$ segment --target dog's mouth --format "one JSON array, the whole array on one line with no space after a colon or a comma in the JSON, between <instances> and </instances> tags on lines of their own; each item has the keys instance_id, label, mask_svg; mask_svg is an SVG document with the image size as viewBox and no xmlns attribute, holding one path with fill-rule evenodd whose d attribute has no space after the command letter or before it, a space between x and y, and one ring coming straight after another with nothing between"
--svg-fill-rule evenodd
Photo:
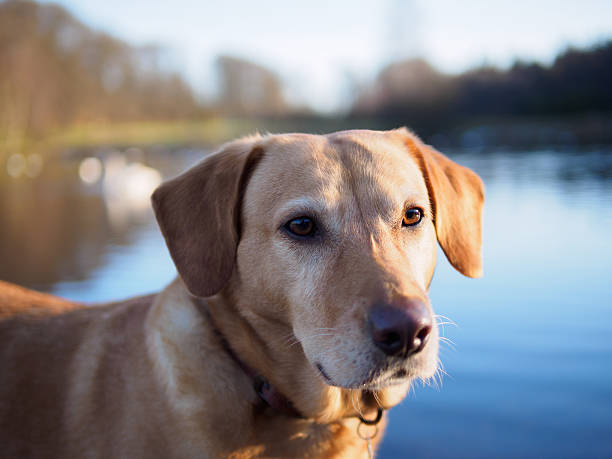
<instances>
[{"instance_id":1,"label":"dog's mouth","mask_svg":"<svg viewBox=\"0 0 612 459\"><path fill-rule=\"evenodd\" d=\"M372 371L363 381L349 384L338 384L327 374L322 364L318 362L315 365L320 375L326 384L331 386L340 387L346 389L356 389L377 390L392 386L403 384L415 377L409 371L404 368L401 368L391 372L389 368L382 368Z\"/></svg>"}]
</instances>

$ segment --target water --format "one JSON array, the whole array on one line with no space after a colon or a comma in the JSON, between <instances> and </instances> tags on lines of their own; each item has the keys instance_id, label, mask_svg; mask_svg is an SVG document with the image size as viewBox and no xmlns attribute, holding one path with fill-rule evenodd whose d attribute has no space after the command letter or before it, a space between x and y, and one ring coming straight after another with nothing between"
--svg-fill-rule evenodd
<instances>
[{"instance_id":1,"label":"water","mask_svg":"<svg viewBox=\"0 0 612 459\"><path fill-rule=\"evenodd\" d=\"M438 387L416 387L408 398L390 412L390 422L378 457L453 458L555 458L612 457L612 246L610 232L612 221L612 150L609 146L583 149L522 151L498 150L466 151L455 154L454 159L479 173L487 186L484 235L485 278L470 280L453 271L440 252L437 272L430 292L436 312L452 319L458 326L444 326L444 333L455 345L442 345L441 355L447 375ZM0 277L81 301L106 301L158 290L176 274L149 209L140 205L117 210L116 205L103 200L99 188L84 185L76 179L76 165L68 165L31 185L4 184L0 194L0 209L7 218L0 228ZM146 154L146 161L170 175L193 161L199 152L171 156Z\"/></svg>"}]
</instances>

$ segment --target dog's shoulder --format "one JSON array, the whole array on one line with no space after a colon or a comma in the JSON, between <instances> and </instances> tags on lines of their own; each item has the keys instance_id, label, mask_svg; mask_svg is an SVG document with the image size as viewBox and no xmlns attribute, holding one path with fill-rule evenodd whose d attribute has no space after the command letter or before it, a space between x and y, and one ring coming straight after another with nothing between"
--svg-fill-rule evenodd
<instances>
[{"instance_id":1,"label":"dog's shoulder","mask_svg":"<svg viewBox=\"0 0 612 459\"><path fill-rule=\"evenodd\" d=\"M41 457L41 451L47 452L43 457L80 457L80 453L61 453L76 447L65 440L80 429L89 432L109 428L102 423L109 413L118 411L130 401L120 396L121 384L116 381L144 381L148 378L125 379L132 374L142 375L145 363L143 338L145 317L156 295L147 295L109 304L89 305L72 302L5 283L0 281L0 401L0 442L6 457ZM81 417L91 409L98 413L84 426L79 424ZM77 445L77 449L91 439L84 433ZM140 359L130 360L129 355L139 355ZM96 395L107 394L108 399Z\"/></svg>"}]
</instances>

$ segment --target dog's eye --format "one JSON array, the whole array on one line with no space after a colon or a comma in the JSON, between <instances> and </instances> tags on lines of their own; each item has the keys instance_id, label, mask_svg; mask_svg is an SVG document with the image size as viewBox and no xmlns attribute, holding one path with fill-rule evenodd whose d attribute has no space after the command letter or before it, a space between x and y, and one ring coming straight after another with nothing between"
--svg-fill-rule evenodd
<instances>
[{"instance_id":1,"label":"dog's eye","mask_svg":"<svg viewBox=\"0 0 612 459\"><path fill-rule=\"evenodd\" d=\"M311 218L307 217L299 217L289 221L285 225L286 230L294 235L302 237L312 236L314 234L316 227L314 222Z\"/></svg>"},{"instance_id":2,"label":"dog's eye","mask_svg":"<svg viewBox=\"0 0 612 459\"><path fill-rule=\"evenodd\" d=\"M404 215L402 221L402 226L406 227L407 226L413 226L417 225L421 221L423 217L423 210L417 207L414 207L407 210Z\"/></svg>"}]
</instances>

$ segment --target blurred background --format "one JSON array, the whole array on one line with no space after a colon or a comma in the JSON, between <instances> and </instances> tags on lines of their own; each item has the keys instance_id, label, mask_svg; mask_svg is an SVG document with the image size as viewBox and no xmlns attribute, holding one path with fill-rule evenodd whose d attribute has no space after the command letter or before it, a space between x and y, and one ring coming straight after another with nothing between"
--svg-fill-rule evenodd
<instances>
[{"instance_id":1,"label":"blurred background","mask_svg":"<svg viewBox=\"0 0 612 459\"><path fill-rule=\"evenodd\" d=\"M149 195L162 179L180 172L230 138L256 131L324 133L346 128L386 129L406 125L454 160L479 172L487 187L484 236L485 278L467 280L451 269L441 253L431 292L434 306L444 316L442 356L446 374L440 384L417 388L392 413L379 458L549 458L612 457L612 247L609 227L612 223L612 1L506 1L313 1L302 4L274 1L246 2L66 0L56 2L0 1L0 279L86 302L100 302L158 290L176 274L150 210Z\"/></svg>"}]
</instances>

